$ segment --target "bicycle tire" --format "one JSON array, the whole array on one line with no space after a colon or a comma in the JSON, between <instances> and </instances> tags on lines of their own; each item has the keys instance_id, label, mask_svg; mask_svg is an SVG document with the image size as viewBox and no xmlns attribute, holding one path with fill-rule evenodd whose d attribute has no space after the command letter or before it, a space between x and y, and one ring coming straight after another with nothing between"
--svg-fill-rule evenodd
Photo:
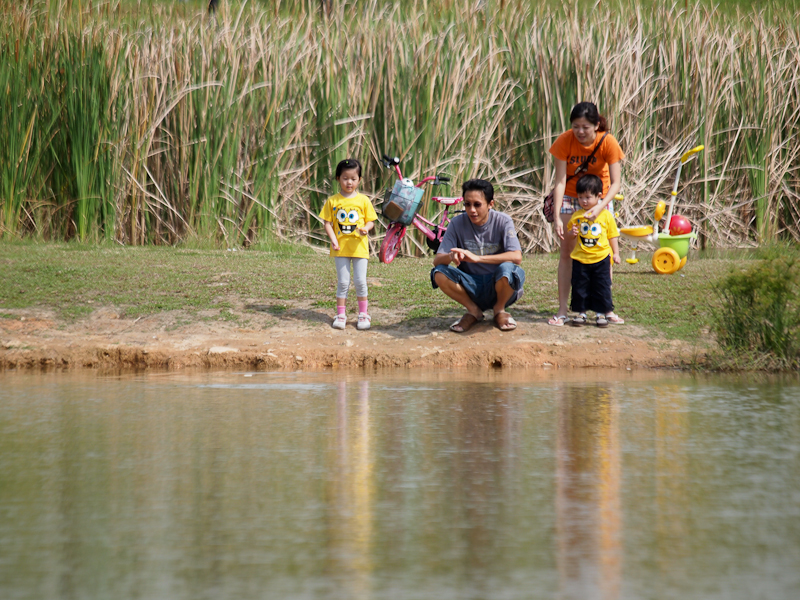
<instances>
[{"instance_id":1,"label":"bicycle tire","mask_svg":"<svg viewBox=\"0 0 800 600\"><path fill-rule=\"evenodd\" d=\"M436 236L436 239L432 240L426 237L426 243L429 248L435 253L437 252L440 245L439 236L440 227L437 225L433 232Z\"/></svg>"},{"instance_id":2,"label":"bicycle tire","mask_svg":"<svg viewBox=\"0 0 800 600\"><path fill-rule=\"evenodd\" d=\"M391 263L397 255L399 251L401 242L406 230L405 226L399 223L392 223L387 230L379 252L379 256L380 262L387 264Z\"/></svg>"}]
</instances>

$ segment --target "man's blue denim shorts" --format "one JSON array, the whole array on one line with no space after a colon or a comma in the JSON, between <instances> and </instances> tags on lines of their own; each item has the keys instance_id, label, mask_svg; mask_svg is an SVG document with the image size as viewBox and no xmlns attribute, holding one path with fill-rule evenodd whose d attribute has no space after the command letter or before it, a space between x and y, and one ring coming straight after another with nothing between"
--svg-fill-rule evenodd
<instances>
[{"instance_id":1,"label":"man's blue denim shorts","mask_svg":"<svg viewBox=\"0 0 800 600\"><path fill-rule=\"evenodd\" d=\"M522 296L525 273L521 267L511 262L505 262L498 265L494 272L486 275L472 275L450 265L438 265L430 272L431 282L434 289L438 288L434 278L436 272L440 272L450 280L461 285L470 297L482 311L492 309L497 299L495 287L495 283L502 278L507 278L511 287L515 292L505 306L510 306Z\"/></svg>"}]
</instances>

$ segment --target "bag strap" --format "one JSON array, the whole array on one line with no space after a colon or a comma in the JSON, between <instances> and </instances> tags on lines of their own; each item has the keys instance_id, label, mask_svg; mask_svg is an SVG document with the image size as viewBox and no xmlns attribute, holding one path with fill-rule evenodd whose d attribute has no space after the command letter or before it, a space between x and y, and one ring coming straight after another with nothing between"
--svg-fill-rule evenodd
<instances>
[{"instance_id":1,"label":"bag strap","mask_svg":"<svg viewBox=\"0 0 800 600\"><path fill-rule=\"evenodd\" d=\"M587 170L589 162L590 162L608 134L608 131L606 131L598 144L594 148L591 153L582 163L576 170L572 176L567 177L566 181L577 176Z\"/></svg>"}]
</instances>

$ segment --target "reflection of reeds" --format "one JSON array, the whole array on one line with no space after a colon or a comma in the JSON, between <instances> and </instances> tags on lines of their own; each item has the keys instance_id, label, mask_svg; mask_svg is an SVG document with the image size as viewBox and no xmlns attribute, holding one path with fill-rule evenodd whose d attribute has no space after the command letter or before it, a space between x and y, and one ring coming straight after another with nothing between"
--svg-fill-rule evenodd
<instances>
[{"instance_id":1,"label":"reflection of reeds","mask_svg":"<svg viewBox=\"0 0 800 600\"><path fill-rule=\"evenodd\" d=\"M316 212L333 185L332 174L336 161L353 154L365 161L364 191L377 196L390 181L375 159L385 150L403 157L408 176L447 171L456 184L471 176L489 177L499 186L499 204L517 220L526 250L551 250L555 241L541 214L541 197L552 183L552 165L546 148L568 126L567 115L575 100L597 101L628 156L623 173L626 201L618 209L625 224L649 222L655 195L667 194L677 157L689 147L702 142L707 150L687 172L678 210L692 218L709 245L740 245L785 236L800 240L800 173L800 34L795 22L769 20L757 14L738 20L698 11L686 14L661 7L647 13L608 14L594 10L576 17L506 2L499 13L491 3L450 3L426 13L412 2L388 10L370 1L345 14L336 7L327 21L299 6L288 19L251 5L219 15L216 28L195 16L181 19L173 9L153 7L156 28L121 20L85 26L88 20L50 17L37 11L15 11L0 26L0 82L8 109L0 111L0 235L115 240L126 243L173 243L192 238L244 245L271 235L295 239L319 239ZM415 251L421 240L410 235L406 251Z\"/></svg>"}]
</instances>

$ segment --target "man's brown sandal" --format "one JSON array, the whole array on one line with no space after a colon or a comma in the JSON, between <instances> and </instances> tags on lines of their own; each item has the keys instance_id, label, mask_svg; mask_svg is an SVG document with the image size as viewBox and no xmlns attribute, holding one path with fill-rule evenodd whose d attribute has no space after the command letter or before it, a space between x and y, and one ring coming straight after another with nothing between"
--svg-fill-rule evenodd
<instances>
[{"instance_id":1,"label":"man's brown sandal","mask_svg":"<svg viewBox=\"0 0 800 600\"><path fill-rule=\"evenodd\" d=\"M470 313L465 313L458 322L454 323L450 326L450 330L457 333L465 333L471 329L475 324L483 320L483 318L479 319Z\"/></svg>"},{"instance_id":2,"label":"man's brown sandal","mask_svg":"<svg viewBox=\"0 0 800 600\"><path fill-rule=\"evenodd\" d=\"M498 329L502 331L511 331L516 329L517 325L515 321L512 316L508 313L504 311L499 313L494 316L494 322Z\"/></svg>"}]
</instances>

